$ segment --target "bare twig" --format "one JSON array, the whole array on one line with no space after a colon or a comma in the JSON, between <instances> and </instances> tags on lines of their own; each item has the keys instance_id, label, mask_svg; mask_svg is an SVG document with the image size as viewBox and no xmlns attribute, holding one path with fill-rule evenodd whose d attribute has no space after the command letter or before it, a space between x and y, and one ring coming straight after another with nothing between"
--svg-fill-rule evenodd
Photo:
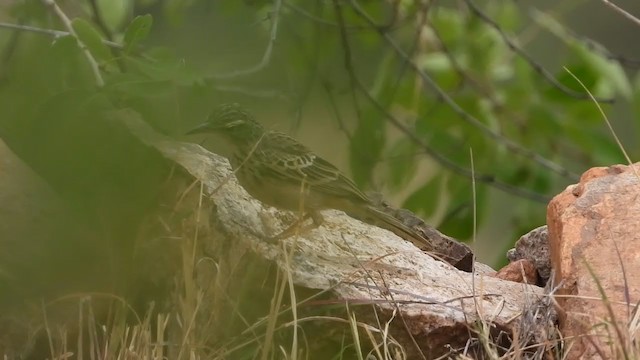
<instances>
[{"instance_id":1,"label":"bare twig","mask_svg":"<svg viewBox=\"0 0 640 360\"><path fill-rule=\"evenodd\" d=\"M610 52L606 47L591 39L577 34L571 30L563 26L554 26L548 22L547 18L557 21L555 15L546 11L544 12L534 8L529 12L531 18L552 34L564 41L568 43L572 41L579 42L591 52L599 54L609 60L615 61L626 67L638 68L640 65L640 59L634 59L621 55Z\"/></svg>"},{"instance_id":2,"label":"bare twig","mask_svg":"<svg viewBox=\"0 0 640 360\"><path fill-rule=\"evenodd\" d=\"M345 28L344 26L339 26L341 40L343 45L344 61L344 65L349 76L349 84L350 92L356 113L357 119L362 120L361 113L356 94L356 76L352 61L351 50ZM345 24L340 3L339 0L333 0L334 8L338 24L343 25Z\"/></svg>"},{"instance_id":3,"label":"bare twig","mask_svg":"<svg viewBox=\"0 0 640 360\"><path fill-rule=\"evenodd\" d=\"M469 114L444 91L430 76L413 61L409 58L407 54L389 34L376 28L373 20L359 5L356 0L351 0L352 7L360 17L367 21L394 50L401 59L405 60L427 85L429 85L446 104L466 122L482 131L488 137L497 141L513 152L531 160L552 171L570 180L576 181L579 177L565 168L547 159L533 151L523 147L511 140L495 132L475 117Z\"/></svg>"},{"instance_id":4,"label":"bare twig","mask_svg":"<svg viewBox=\"0 0 640 360\"><path fill-rule=\"evenodd\" d=\"M280 12L283 0L274 0L274 7L271 16L272 21L269 41L267 47L261 60L258 64L249 68L230 72L231 73L213 75L212 78L217 79L226 79L249 75L256 73L265 68L270 62L273 49L277 36Z\"/></svg>"},{"instance_id":5,"label":"bare twig","mask_svg":"<svg viewBox=\"0 0 640 360\"><path fill-rule=\"evenodd\" d=\"M407 60L413 58L414 54L420 47L420 42L428 21L428 13L430 8L432 4L431 2L424 2L421 7L420 10L415 13L420 15L416 29L414 39L408 52L408 59L402 61L400 69L396 78L396 82L392 88L388 101L391 102L395 99L395 96L400 86L406 70L410 67Z\"/></svg>"},{"instance_id":6,"label":"bare twig","mask_svg":"<svg viewBox=\"0 0 640 360\"><path fill-rule=\"evenodd\" d=\"M639 19L625 10L613 3L608 0L602 0L604 4L610 7L624 17L631 21L640 26L640 19Z\"/></svg>"},{"instance_id":7,"label":"bare twig","mask_svg":"<svg viewBox=\"0 0 640 360\"><path fill-rule=\"evenodd\" d=\"M83 52L94 74L96 80L96 84L99 88L104 86L104 81L100 72L99 66L97 62L91 53L78 37L74 30L72 26L71 21L62 10L56 3L55 0L42 0L45 5L49 7L56 15L60 19L64 26L68 31L77 41L79 46Z\"/></svg>"},{"instance_id":8,"label":"bare twig","mask_svg":"<svg viewBox=\"0 0 640 360\"><path fill-rule=\"evenodd\" d=\"M92 10L93 19L95 23L99 28L102 32L108 41L113 41L113 35L106 23L103 16L100 11L99 7L96 0L89 0L89 3ZM120 48L116 48L114 51L116 55L115 61L121 72L126 72L126 65L122 58Z\"/></svg>"},{"instance_id":9,"label":"bare twig","mask_svg":"<svg viewBox=\"0 0 640 360\"><path fill-rule=\"evenodd\" d=\"M13 30L18 30L37 33L48 35L57 38L71 34L69 32L50 29L46 29L29 26L20 24L16 24L0 22L0 28L12 29Z\"/></svg>"},{"instance_id":10,"label":"bare twig","mask_svg":"<svg viewBox=\"0 0 640 360\"><path fill-rule=\"evenodd\" d=\"M0 22L0 29L4 28L7 29L17 30L36 33L50 36L57 39L64 36L73 35L67 31L40 28L26 25ZM124 47L121 44L111 41L103 39L102 42L106 45L111 47L120 49Z\"/></svg>"}]
</instances>

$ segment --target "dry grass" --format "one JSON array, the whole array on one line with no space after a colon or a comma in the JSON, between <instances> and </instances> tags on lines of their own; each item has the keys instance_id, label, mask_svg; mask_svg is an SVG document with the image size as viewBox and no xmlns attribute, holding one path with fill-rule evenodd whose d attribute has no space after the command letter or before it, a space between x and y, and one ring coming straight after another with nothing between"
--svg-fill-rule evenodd
<instances>
[{"instance_id":1,"label":"dry grass","mask_svg":"<svg viewBox=\"0 0 640 360\"><path fill-rule=\"evenodd\" d=\"M289 264L292 258L291 248L282 247L283 269L266 264L254 264L247 250L238 245L218 241L224 237L207 228L203 214L209 214L202 185L195 191L197 183L191 183L178 193L170 211L155 218L155 228L164 228L164 237L173 239L174 248L161 245L158 251L169 252L176 249L174 258L178 263L172 275L172 286L163 299L147 300L146 310L141 314L124 298L114 294L73 294L41 305L37 312L41 325L34 328L30 336L44 339L42 359L155 359L262 359L376 359L395 360L431 357L414 349L409 349L393 336L390 324L399 317L397 310L385 316L372 304L355 310L345 304L330 309L306 306L310 300L323 296L325 292L302 293L294 286ZM476 306L477 321L469 324L467 345L460 349L452 349L446 357L469 359L481 356L486 359L563 359L571 347L571 339L564 338L557 332L550 296L542 299L532 299L523 311L518 330L510 335L496 328L489 316L480 312L481 306ZM610 352L626 359L640 359L640 347L637 340L640 327L639 304L625 303L630 310L626 321L615 319L613 305L600 286L602 302L614 321L598 323L597 333L605 335ZM420 348L418 341L409 334L415 348ZM142 234L143 238L154 238L152 234ZM18 358L6 353L4 359ZM164 277L167 273L158 273L155 277Z\"/></svg>"}]
</instances>

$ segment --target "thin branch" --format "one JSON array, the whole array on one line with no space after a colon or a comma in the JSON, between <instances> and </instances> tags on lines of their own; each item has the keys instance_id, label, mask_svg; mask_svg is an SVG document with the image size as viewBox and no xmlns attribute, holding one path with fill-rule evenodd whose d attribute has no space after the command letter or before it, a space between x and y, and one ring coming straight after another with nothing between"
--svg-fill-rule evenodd
<instances>
[{"instance_id":1,"label":"thin branch","mask_svg":"<svg viewBox=\"0 0 640 360\"><path fill-rule=\"evenodd\" d=\"M69 32L50 29L46 29L29 26L25 25L8 23L0 22L0 28L5 28L14 30L18 30L43 34L51 36L57 38L71 34Z\"/></svg>"},{"instance_id":2,"label":"thin branch","mask_svg":"<svg viewBox=\"0 0 640 360\"><path fill-rule=\"evenodd\" d=\"M439 31L436 27L432 27L431 29L435 38L438 40L440 51L448 58L453 70L461 79L460 89L463 84L467 84L485 98L494 109L507 110L496 98L490 83L486 85L482 82L473 77L473 75L464 70L462 65L458 61L445 42ZM517 124L522 124L527 120L519 113L508 110L509 117Z\"/></svg>"},{"instance_id":3,"label":"thin branch","mask_svg":"<svg viewBox=\"0 0 640 360\"><path fill-rule=\"evenodd\" d=\"M462 65L458 61L445 42L439 31L436 27L432 27L431 30L436 40L437 39L440 50L448 59L454 72L460 77L462 84L468 84L487 100L494 107L499 107L499 103L495 98L492 92L478 80L464 70Z\"/></svg>"},{"instance_id":4,"label":"thin branch","mask_svg":"<svg viewBox=\"0 0 640 360\"><path fill-rule=\"evenodd\" d=\"M569 96L579 99L591 100L585 93L575 91L565 86L561 83L543 67L537 63L512 40L509 38L496 22L478 8L472 0L465 0L465 2L474 14L484 22L498 32L506 45L514 52L528 63L531 68L543 77L552 85ZM613 103L615 99L607 99L597 98L597 102L609 103Z\"/></svg>"},{"instance_id":5,"label":"thin branch","mask_svg":"<svg viewBox=\"0 0 640 360\"><path fill-rule=\"evenodd\" d=\"M70 20L62 10L55 2L55 0L42 0L45 5L50 7L52 11L56 14L70 34L75 38L79 46L83 52L94 74L96 80L96 84L99 88L104 86L104 81L100 72L99 66L97 62L86 46L82 42L78 37L73 28Z\"/></svg>"},{"instance_id":6,"label":"thin branch","mask_svg":"<svg viewBox=\"0 0 640 360\"><path fill-rule=\"evenodd\" d=\"M623 66L637 68L640 66L640 59L634 59L628 58L622 55L614 54L604 47L596 42L590 39L582 37L574 36L577 41L581 41L584 45L589 51L599 53L603 56L609 60L615 61L619 63ZM569 33L570 37L574 35Z\"/></svg>"},{"instance_id":7,"label":"thin branch","mask_svg":"<svg viewBox=\"0 0 640 360\"><path fill-rule=\"evenodd\" d=\"M320 82L331 106L331 109L338 125L339 130L344 133L350 143L351 143L353 137L346 125L344 120L341 114L335 98L333 93L333 89L328 81L325 80Z\"/></svg>"},{"instance_id":8,"label":"thin branch","mask_svg":"<svg viewBox=\"0 0 640 360\"><path fill-rule=\"evenodd\" d=\"M408 52L408 59L406 60L413 58L413 57L420 47L420 42L425 28L427 23L429 10L432 5L432 2L424 2L421 7L420 11L416 11L416 14L420 14L421 16L416 27L415 35ZM399 89L406 70L410 67L407 60L401 62L400 69L396 78L395 84L391 87L391 91L388 100L390 104L394 100L398 90Z\"/></svg>"},{"instance_id":9,"label":"thin branch","mask_svg":"<svg viewBox=\"0 0 640 360\"><path fill-rule=\"evenodd\" d=\"M535 201L541 203L547 203L551 200L547 196L524 189L516 187L498 180L492 175L473 173L467 169L460 166L439 153L430 147L424 140L409 129L397 118L378 102L376 98L369 92L359 79L357 79L357 84L361 91L370 101L379 112L384 116L399 130L422 149L426 153L439 164L444 167L457 174L493 187L507 193Z\"/></svg>"},{"instance_id":10,"label":"thin branch","mask_svg":"<svg viewBox=\"0 0 640 360\"><path fill-rule=\"evenodd\" d=\"M0 29L4 28L9 29L22 31L29 32L46 35L50 36L56 39L65 36L73 35L69 32L65 31L51 29L47 29L24 25L0 22ZM102 42L106 45L115 48L122 49L123 45L115 42L103 39Z\"/></svg>"},{"instance_id":11,"label":"thin branch","mask_svg":"<svg viewBox=\"0 0 640 360\"><path fill-rule=\"evenodd\" d=\"M588 37L582 36L565 27L553 27L553 29L547 24L545 18L548 17L555 20L555 15L548 12L544 12L534 8L529 11L530 18L542 26L542 28L546 28L549 33L556 36L561 40L567 43L574 41L578 42L585 46L590 52L594 52L607 59L617 62L623 66L637 68L640 66L640 59L636 59L628 58L622 55L612 53L604 46Z\"/></svg>"},{"instance_id":12,"label":"thin branch","mask_svg":"<svg viewBox=\"0 0 640 360\"><path fill-rule=\"evenodd\" d=\"M475 117L471 115L467 112L457 103L422 69L409 59L408 55L389 34L374 27L375 23L371 18L359 5L356 0L351 0L352 7L360 17L366 20L395 51L401 59L408 62L411 67L422 79L425 83L429 85L446 104L466 122L482 131L488 137L502 144L509 150L531 160L552 171L564 177L573 181L577 181L580 177L561 166L547 159L531 150L524 148L515 142L493 131Z\"/></svg>"},{"instance_id":13,"label":"thin branch","mask_svg":"<svg viewBox=\"0 0 640 360\"><path fill-rule=\"evenodd\" d=\"M308 36L299 32L297 27L292 27L292 24L284 22L280 31L287 34L294 45L294 48L297 49L301 59L305 62L305 68L310 70L306 72L305 77L301 82L301 86L294 88L294 82L288 80L289 88L289 93L295 98L293 102L296 108L296 112L290 123L291 131L295 131L299 128L302 117L302 107L309 97L319 76L320 46L324 34L323 27L319 24L313 24L313 29L312 34ZM322 13L324 9L324 4L320 1L315 1L316 7L316 13ZM291 75L287 70L287 78L291 80ZM286 1L283 5L286 5Z\"/></svg>"},{"instance_id":14,"label":"thin branch","mask_svg":"<svg viewBox=\"0 0 640 360\"><path fill-rule=\"evenodd\" d=\"M310 73L310 79L306 83L304 89L300 91L301 95L297 96L298 102L303 103L308 96L312 88L315 81L319 82L326 95L339 130L344 133L348 140L352 141L352 136L343 119L338 108L333 92L333 88L329 80L319 76L319 68L318 64L320 57L320 44L325 33L323 26L329 25L338 27L337 23L326 21L321 18L285 1L284 5L300 12L310 18L314 21L314 30L310 41L294 31L290 32L292 40L295 42L297 49L303 49L300 52L302 58L306 63L305 67L313 70ZM316 1L315 14L322 14L324 10L324 3L321 1ZM306 44L310 44L313 48L310 50L311 54L307 53ZM364 29L364 26L354 25L360 29Z\"/></svg>"},{"instance_id":15,"label":"thin branch","mask_svg":"<svg viewBox=\"0 0 640 360\"><path fill-rule=\"evenodd\" d=\"M356 82L355 76L356 78L355 70L353 67L351 51L345 27L343 26L339 26L341 40L343 45L344 61L344 65L349 76L349 84L350 92L358 120L362 119L355 88ZM342 9L339 0L333 0L334 9L338 23L338 24L343 25L345 24L342 13Z\"/></svg>"},{"instance_id":16,"label":"thin branch","mask_svg":"<svg viewBox=\"0 0 640 360\"><path fill-rule=\"evenodd\" d=\"M260 71L266 67L270 63L273 47L276 41L281 8L283 0L274 0L274 8L272 14L272 22L269 41L263 56L260 62L254 66L246 69L234 71L229 73L223 74L213 75L212 78L217 79L226 79L243 76L250 75Z\"/></svg>"},{"instance_id":17,"label":"thin branch","mask_svg":"<svg viewBox=\"0 0 640 360\"><path fill-rule=\"evenodd\" d=\"M640 26L640 19L639 19L625 10L619 7L615 4L611 2L608 0L602 0L604 4L610 7L624 17L631 21Z\"/></svg>"},{"instance_id":18,"label":"thin branch","mask_svg":"<svg viewBox=\"0 0 640 360\"><path fill-rule=\"evenodd\" d=\"M424 140L409 129L383 106L369 91L355 73L351 58L347 35L345 27L340 27L340 34L343 46L345 66L352 84L356 86L361 93L363 93L379 112L412 141L419 146L431 157L442 166L458 174L492 186L503 191L525 198L543 203L547 203L550 199L545 196L512 186L508 184L497 181L494 176L474 174L465 168L461 167L437 152L430 147ZM344 23L340 7L337 0L333 0L334 2L338 23ZM408 58L407 63L414 64Z\"/></svg>"},{"instance_id":19,"label":"thin branch","mask_svg":"<svg viewBox=\"0 0 640 360\"><path fill-rule=\"evenodd\" d=\"M92 17L95 23L99 28L102 32L108 41L113 41L113 35L111 31L107 25L101 13L98 5L96 0L88 0L92 11ZM115 56L115 62L122 73L126 73L126 65L122 57L122 53L119 48L114 50Z\"/></svg>"}]
</instances>

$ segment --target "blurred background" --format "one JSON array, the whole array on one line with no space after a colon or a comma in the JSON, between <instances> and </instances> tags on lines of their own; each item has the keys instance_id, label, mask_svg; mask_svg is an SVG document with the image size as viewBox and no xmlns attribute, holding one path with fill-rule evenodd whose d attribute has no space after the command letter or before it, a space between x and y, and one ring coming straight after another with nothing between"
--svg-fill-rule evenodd
<instances>
[{"instance_id":1,"label":"blurred background","mask_svg":"<svg viewBox=\"0 0 640 360\"><path fill-rule=\"evenodd\" d=\"M391 204L412 210L444 233L471 244L481 261L497 268L506 262L505 253L522 234L545 223L546 203L591 167L628 163L605 122L600 106L633 162L640 154L640 47L637 40L640 25L602 1L360 0L256 0L234 1L188 0L4 0L0 2L0 137L3 141L0 191L3 215L0 219L0 289L11 289L2 300L9 304L21 301L25 296L49 291L65 293L57 284L69 273L80 274L74 282L108 283L95 274L109 273L115 278L128 275L133 265L123 259L136 250L132 240L139 236L141 220L157 207L164 180L173 170L144 146L132 144L128 134L104 114L123 109L134 110L159 132L181 141L194 141L182 134L204 120L215 105L227 102L241 103L270 128L289 133L347 173L366 191L381 192ZM640 15L640 2L621 0L616 5L632 14ZM66 213L51 215L47 209L52 203L61 204ZM40 177L37 186L25 181L23 175Z\"/></svg>"},{"instance_id":2,"label":"blurred background","mask_svg":"<svg viewBox=\"0 0 640 360\"><path fill-rule=\"evenodd\" d=\"M357 11L349 1L338 1L342 19L337 16L334 2L283 2L278 12L276 32L271 32L275 20L273 1L195 2L180 7L155 3L146 9L156 20L147 44L170 48L186 68L210 80L207 94L198 101L192 94L156 106L157 115L157 125L174 134L204 118L211 103L243 102L270 128L291 133L352 176L364 189L382 192L394 205L410 208L449 235L469 242L472 232L472 203L477 203L479 233L475 244L480 260L497 267L504 261L504 252L522 234L545 222L545 202L590 167L625 162L596 107L564 67L568 68L598 97L616 104L601 103L631 154L638 154L637 61L640 50L634 39L639 27L599 1L563 1L511 2L361 1ZM475 200L471 192L471 150L479 178ZM639 4L631 1L618 4L631 13L640 12ZM437 90L421 76L425 75L437 84ZM419 137L420 145L404 131ZM453 111L451 102L461 107ZM509 149L512 141L518 150Z\"/></svg>"}]
</instances>

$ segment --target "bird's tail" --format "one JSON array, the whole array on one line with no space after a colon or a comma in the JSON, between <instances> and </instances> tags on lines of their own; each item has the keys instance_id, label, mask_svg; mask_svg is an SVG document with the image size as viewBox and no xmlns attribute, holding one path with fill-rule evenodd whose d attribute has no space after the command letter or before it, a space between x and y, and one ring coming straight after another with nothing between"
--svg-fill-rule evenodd
<instances>
[{"instance_id":1,"label":"bird's tail","mask_svg":"<svg viewBox=\"0 0 640 360\"><path fill-rule=\"evenodd\" d=\"M435 229L428 226L421 220L408 210L400 209L395 209L383 203L379 206L370 204L358 211L358 214L348 214L364 222L390 231L402 238L412 243L421 250L430 254L435 257L448 263L461 270L469 272L472 270L474 257L471 249L467 246L446 235L442 234Z\"/></svg>"},{"instance_id":2,"label":"bird's tail","mask_svg":"<svg viewBox=\"0 0 640 360\"><path fill-rule=\"evenodd\" d=\"M361 211L357 214L348 214L351 216L366 223L391 231L400 237L411 242L420 249L426 252L432 252L435 248L429 239L425 236L404 223L399 219L377 207L374 205L370 205L365 208L365 211Z\"/></svg>"}]
</instances>

